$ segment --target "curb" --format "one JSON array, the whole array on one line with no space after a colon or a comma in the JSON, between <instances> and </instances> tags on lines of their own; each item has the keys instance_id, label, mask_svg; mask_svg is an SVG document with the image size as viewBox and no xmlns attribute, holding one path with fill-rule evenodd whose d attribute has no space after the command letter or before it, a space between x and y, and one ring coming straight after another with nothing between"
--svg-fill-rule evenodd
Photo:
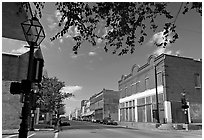
<instances>
[{"instance_id":1,"label":"curb","mask_svg":"<svg viewBox=\"0 0 204 140\"><path fill-rule=\"evenodd\" d=\"M12 129L10 130L2 130L2 135L12 135L19 134L19 133L18 129ZM43 128L41 129L35 129L35 131L30 131L28 132L42 131L54 131L54 129L49 129Z\"/></svg>"},{"instance_id":2,"label":"curb","mask_svg":"<svg viewBox=\"0 0 204 140\"><path fill-rule=\"evenodd\" d=\"M9 129L5 130L2 130L2 135L12 135L20 133L17 131L20 129Z\"/></svg>"},{"instance_id":3,"label":"curb","mask_svg":"<svg viewBox=\"0 0 204 140\"><path fill-rule=\"evenodd\" d=\"M54 131L54 129L48 129L44 128L46 129L35 129L35 131Z\"/></svg>"}]
</instances>

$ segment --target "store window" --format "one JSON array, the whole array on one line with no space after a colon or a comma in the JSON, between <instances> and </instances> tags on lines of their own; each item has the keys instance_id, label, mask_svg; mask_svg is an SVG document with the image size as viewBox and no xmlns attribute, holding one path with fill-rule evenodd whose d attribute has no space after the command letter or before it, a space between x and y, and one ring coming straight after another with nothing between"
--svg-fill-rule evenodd
<instances>
[{"instance_id":1,"label":"store window","mask_svg":"<svg viewBox=\"0 0 204 140\"><path fill-rule=\"evenodd\" d=\"M138 118L138 122L145 122L145 98L139 98L141 99L137 99L137 104Z\"/></svg>"}]
</instances>

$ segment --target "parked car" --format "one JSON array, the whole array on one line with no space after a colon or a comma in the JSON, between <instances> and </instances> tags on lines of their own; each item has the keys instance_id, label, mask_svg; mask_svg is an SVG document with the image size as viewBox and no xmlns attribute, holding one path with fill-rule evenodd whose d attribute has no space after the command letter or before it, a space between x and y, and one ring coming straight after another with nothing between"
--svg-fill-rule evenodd
<instances>
[{"instance_id":1,"label":"parked car","mask_svg":"<svg viewBox=\"0 0 204 140\"><path fill-rule=\"evenodd\" d=\"M70 126L69 119L67 118L63 118L65 117L61 118L60 117L61 121L60 125L63 126Z\"/></svg>"},{"instance_id":2,"label":"parked car","mask_svg":"<svg viewBox=\"0 0 204 140\"><path fill-rule=\"evenodd\" d=\"M94 119L90 120L94 123L96 123L96 119Z\"/></svg>"},{"instance_id":3,"label":"parked car","mask_svg":"<svg viewBox=\"0 0 204 140\"><path fill-rule=\"evenodd\" d=\"M113 120L109 117L107 117L103 119L103 124L112 125L117 125L117 122Z\"/></svg>"}]
</instances>

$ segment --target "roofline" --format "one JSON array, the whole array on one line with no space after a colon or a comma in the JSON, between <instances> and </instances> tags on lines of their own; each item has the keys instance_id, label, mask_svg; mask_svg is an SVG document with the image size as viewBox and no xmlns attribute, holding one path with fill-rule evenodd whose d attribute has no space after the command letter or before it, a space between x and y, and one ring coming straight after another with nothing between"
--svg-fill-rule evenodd
<instances>
[{"instance_id":1,"label":"roofline","mask_svg":"<svg viewBox=\"0 0 204 140\"><path fill-rule=\"evenodd\" d=\"M170 57L175 57L179 58L192 60L197 62L201 62L202 64L202 59L199 60L192 58L182 56L178 56L164 53L163 53L159 55L154 58L154 62L155 62L161 58L164 57L168 56L167 57L169 56ZM147 59L147 63L146 63L139 67L137 72L141 71L142 70L148 66L149 66L149 62L148 62L151 56ZM118 82L118 84L119 84L124 81L128 80L132 75L130 72L129 74L125 76L123 80L121 78Z\"/></svg>"},{"instance_id":2,"label":"roofline","mask_svg":"<svg viewBox=\"0 0 204 140\"><path fill-rule=\"evenodd\" d=\"M17 57L21 55L23 54L20 54L10 53L6 52L2 52L2 55L8 55L17 56Z\"/></svg>"}]
</instances>

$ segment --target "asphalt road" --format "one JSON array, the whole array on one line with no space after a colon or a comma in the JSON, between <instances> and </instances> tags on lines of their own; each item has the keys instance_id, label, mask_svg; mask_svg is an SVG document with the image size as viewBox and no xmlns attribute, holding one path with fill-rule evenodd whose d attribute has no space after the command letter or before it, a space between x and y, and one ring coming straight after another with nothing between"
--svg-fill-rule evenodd
<instances>
[{"instance_id":1,"label":"asphalt road","mask_svg":"<svg viewBox=\"0 0 204 140\"><path fill-rule=\"evenodd\" d=\"M71 126L63 126L62 128L63 130L59 132L55 133L54 131L35 131L29 135L29 138L202 138L202 137L201 133L192 133L189 131L183 131L169 130L171 131L166 130L162 130L154 129L156 130L139 129L135 129L125 128L118 126L106 125L95 123L79 121L70 121Z\"/></svg>"}]
</instances>

